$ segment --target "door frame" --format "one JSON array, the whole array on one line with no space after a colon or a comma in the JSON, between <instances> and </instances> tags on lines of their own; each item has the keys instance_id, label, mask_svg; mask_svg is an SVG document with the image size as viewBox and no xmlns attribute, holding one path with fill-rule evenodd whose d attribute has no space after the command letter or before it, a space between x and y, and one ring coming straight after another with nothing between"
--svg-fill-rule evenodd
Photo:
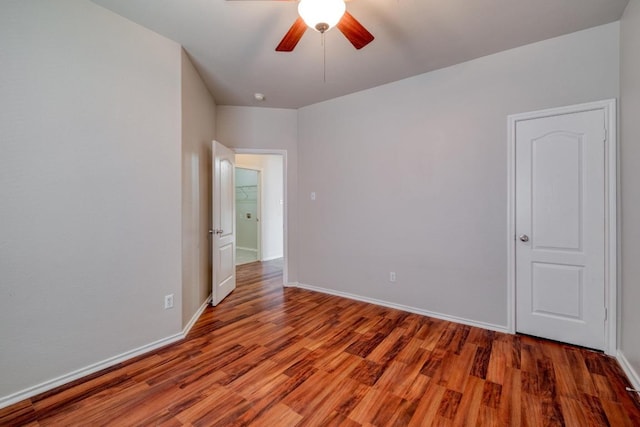
<instances>
[{"instance_id":1,"label":"door frame","mask_svg":"<svg viewBox=\"0 0 640 427\"><path fill-rule=\"evenodd\" d=\"M516 334L516 216L515 205L516 201L515 186L515 151L516 126L518 122L528 120L596 110L604 110L607 141L605 155L605 291L604 299L606 312L604 352L615 357L617 349L617 330L618 286L617 281L618 271L617 254L618 250L617 209L618 165L617 120L616 98L600 101L511 115L507 117L508 126L507 131L508 138L507 157L508 188L507 201L508 208L507 217L507 298L508 332Z\"/></svg>"},{"instance_id":2,"label":"door frame","mask_svg":"<svg viewBox=\"0 0 640 427\"><path fill-rule=\"evenodd\" d=\"M256 228L257 237L257 252L256 256L258 261L262 261L262 213L263 209L262 202L263 196L262 190L263 180L262 182L263 171L261 168L247 167L237 166L237 164L235 169L242 169L249 170L257 172L257 189L256 212L256 216L258 220ZM241 154L235 150L233 151L237 154ZM236 205L236 212L237 210L237 203ZM236 251L237 249L237 243L236 245ZM237 233L237 227L236 230Z\"/></svg>"},{"instance_id":3,"label":"door frame","mask_svg":"<svg viewBox=\"0 0 640 427\"><path fill-rule=\"evenodd\" d=\"M283 286L287 286L289 282L288 279L288 267L289 263L288 248L288 184L288 169L287 150L271 149L233 148L236 154L272 155L281 155L283 160L283 243Z\"/></svg>"}]
</instances>

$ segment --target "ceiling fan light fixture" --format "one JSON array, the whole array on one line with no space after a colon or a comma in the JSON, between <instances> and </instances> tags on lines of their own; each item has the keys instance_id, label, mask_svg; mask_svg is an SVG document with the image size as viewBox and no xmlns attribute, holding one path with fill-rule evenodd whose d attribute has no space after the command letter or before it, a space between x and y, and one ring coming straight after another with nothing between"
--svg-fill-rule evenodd
<instances>
[{"instance_id":1,"label":"ceiling fan light fixture","mask_svg":"<svg viewBox=\"0 0 640 427\"><path fill-rule=\"evenodd\" d=\"M346 10L346 6L344 0L300 0L298 7L298 12L300 16L308 26L319 32L323 33L336 25L340 21Z\"/></svg>"}]
</instances>

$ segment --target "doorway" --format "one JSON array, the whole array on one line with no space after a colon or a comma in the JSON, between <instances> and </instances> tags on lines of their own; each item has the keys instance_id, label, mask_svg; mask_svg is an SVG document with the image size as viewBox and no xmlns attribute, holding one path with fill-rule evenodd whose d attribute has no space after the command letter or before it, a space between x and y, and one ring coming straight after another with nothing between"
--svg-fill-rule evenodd
<instances>
[{"instance_id":1,"label":"doorway","mask_svg":"<svg viewBox=\"0 0 640 427\"><path fill-rule=\"evenodd\" d=\"M261 170L240 167L236 165L235 174L235 192L236 214L236 265L240 265L261 260L261 235L260 219L261 215L260 209L261 205L260 195L261 193Z\"/></svg>"},{"instance_id":2,"label":"doorway","mask_svg":"<svg viewBox=\"0 0 640 427\"><path fill-rule=\"evenodd\" d=\"M236 168L247 177L256 177L255 197L252 197L253 185L250 181L242 185L236 181L236 205L238 230L237 245L240 249L249 248L247 252L241 251L237 252L237 264L241 264L240 258L248 255L251 260L251 254L255 253L257 261L267 261L279 259L283 259L284 267L283 278L286 282L287 261L286 250L286 158L286 152L267 152L244 150L236 150ZM252 247L248 246L250 241L240 236L240 228L245 224L255 228L255 237L256 247L254 253ZM251 209L251 202L252 198L256 198L255 218ZM245 198L247 202L240 200Z\"/></svg>"},{"instance_id":3,"label":"doorway","mask_svg":"<svg viewBox=\"0 0 640 427\"><path fill-rule=\"evenodd\" d=\"M592 103L509 116L509 263L509 330L606 351L611 354L616 348L616 175L615 100Z\"/></svg>"}]
</instances>

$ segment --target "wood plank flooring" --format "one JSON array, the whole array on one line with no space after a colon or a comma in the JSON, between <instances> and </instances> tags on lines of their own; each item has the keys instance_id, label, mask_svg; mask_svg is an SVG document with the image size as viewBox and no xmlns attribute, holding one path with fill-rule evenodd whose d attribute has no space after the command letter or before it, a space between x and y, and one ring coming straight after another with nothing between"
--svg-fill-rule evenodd
<instances>
[{"instance_id":1,"label":"wood plank flooring","mask_svg":"<svg viewBox=\"0 0 640 427\"><path fill-rule=\"evenodd\" d=\"M0 410L0 425L55 426L128 426L151 425L176 426L468 426L640 426L640 403L626 390L627 381L615 360L597 352L523 336L508 335L299 289L282 289L281 261L247 264L238 268L238 287L219 307L206 309L187 339L60 388Z\"/></svg>"}]
</instances>

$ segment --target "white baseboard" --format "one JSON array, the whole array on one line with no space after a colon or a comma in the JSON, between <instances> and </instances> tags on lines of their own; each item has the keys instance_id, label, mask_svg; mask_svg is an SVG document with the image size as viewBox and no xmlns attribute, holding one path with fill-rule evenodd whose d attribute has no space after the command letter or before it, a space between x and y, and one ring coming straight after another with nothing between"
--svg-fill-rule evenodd
<instances>
[{"instance_id":1,"label":"white baseboard","mask_svg":"<svg viewBox=\"0 0 640 427\"><path fill-rule=\"evenodd\" d=\"M245 251L256 252L256 254L258 250L254 248L250 248L238 246L237 245L236 249L245 250Z\"/></svg>"},{"instance_id":2,"label":"white baseboard","mask_svg":"<svg viewBox=\"0 0 640 427\"><path fill-rule=\"evenodd\" d=\"M212 297L209 296L181 332L161 339L101 361L79 369L12 394L4 397L0 397L0 409L50 390L102 370L165 346L179 341L185 338L190 330L203 312L207 307Z\"/></svg>"},{"instance_id":3,"label":"white baseboard","mask_svg":"<svg viewBox=\"0 0 640 427\"><path fill-rule=\"evenodd\" d=\"M508 327L459 317L426 310L418 308L390 302L362 296L324 288L298 283L289 283L286 287L296 287L308 290L337 296L390 308L396 309L412 313L448 321L495 331L504 333L508 333Z\"/></svg>"},{"instance_id":4,"label":"white baseboard","mask_svg":"<svg viewBox=\"0 0 640 427\"><path fill-rule=\"evenodd\" d=\"M76 380L130 359L183 339L184 337L182 333L178 333L120 354L52 379L20 391L7 396L0 397L0 408L8 406Z\"/></svg>"},{"instance_id":5,"label":"white baseboard","mask_svg":"<svg viewBox=\"0 0 640 427\"><path fill-rule=\"evenodd\" d=\"M191 329L207 307L210 304L212 297L211 293L192 317L185 327L183 328L182 335L185 339Z\"/></svg>"},{"instance_id":6,"label":"white baseboard","mask_svg":"<svg viewBox=\"0 0 640 427\"><path fill-rule=\"evenodd\" d=\"M621 367L627 376L632 385L632 387L636 389L640 389L640 377L633 367L631 365L624 355L621 350L618 350L616 358Z\"/></svg>"},{"instance_id":7,"label":"white baseboard","mask_svg":"<svg viewBox=\"0 0 640 427\"><path fill-rule=\"evenodd\" d=\"M261 261L269 261L281 258L283 258L283 256L281 255L275 255L277 256L273 256L263 257Z\"/></svg>"}]
</instances>

